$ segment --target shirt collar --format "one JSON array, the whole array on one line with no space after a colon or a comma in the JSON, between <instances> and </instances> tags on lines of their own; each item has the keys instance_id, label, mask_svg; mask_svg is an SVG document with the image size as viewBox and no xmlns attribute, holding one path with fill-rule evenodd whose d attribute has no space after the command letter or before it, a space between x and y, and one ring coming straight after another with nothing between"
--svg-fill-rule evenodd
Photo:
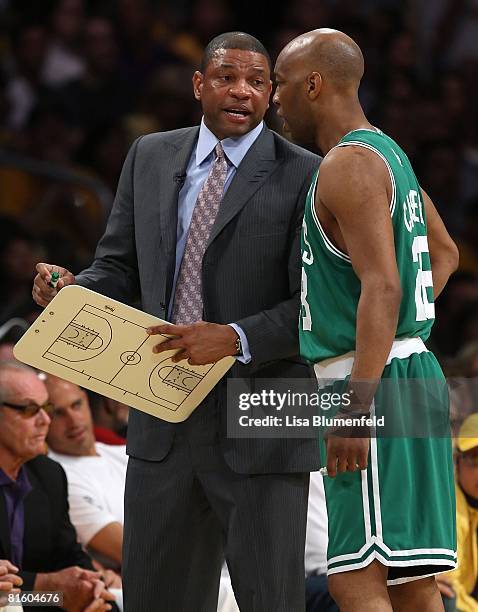
<instances>
[{"instance_id":1,"label":"shirt collar","mask_svg":"<svg viewBox=\"0 0 478 612\"><path fill-rule=\"evenodd\" d=\"M20 491L25 495L32 489L25 467L23 465L20 469L16 480L11 479L0 467L0 486L16 485L19 491Z\"/></svg>"},{"instance_id":2,"label":"shirt collar","mask_svg":"<svg viewBox=\"0 0 478 612\"><path fill-rule=\"evenodd\" d=\"M262 120L255 128L246 134L239 137L231 138L227 138L221 141L227 159L237 168L248 151L260 134L264 125ZM196 149L196 166L201 165L213 151L219 140L209 129L202 118Z\"/></svg>"}]
</instances>

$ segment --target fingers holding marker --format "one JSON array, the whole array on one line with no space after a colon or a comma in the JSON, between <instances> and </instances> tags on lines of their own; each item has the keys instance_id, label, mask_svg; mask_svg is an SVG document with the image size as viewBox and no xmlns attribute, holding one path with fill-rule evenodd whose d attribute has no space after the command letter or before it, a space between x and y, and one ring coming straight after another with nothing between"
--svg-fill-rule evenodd
<instances>
[{"instance_id":1,"label":"fingers holding marker","mask_svg":"<svg viewBox=\"0 0 478 612\"><path fill-rule=\"evenodd\" d=\"M37 278L41 279L46 286L52 287L50 283L52 279L52 276L55 272L56 283L60 277L59 269L52 265L44 263L38 263L36 266L36 270L38 274Z\"/></svg>"},{"instance_id":2,"label":"fingers holding marker","mask_svg":"<svg viewBox=\"0 0 478 612\"><path fill-rule=\"evenodd\" d=\"M37 276L32 291L32 296L35 302L41 306L46 307L56 294L58 290L48 287L44 281Z\"/></svg>"},{"instance_id":3,"label":"fingers holding marker","mask_svg":"<svg viewBox=\"0 0 478 612\"><path fill-rule=\"evenodd\" d=\"M60 289L76 282L74 275L66 269L58 266L44 263L37 263L36 268L37 274L34 280L32 295L35 302L44 307L50 302Z\"/></svg>"},{"instance_id":4,"label":"fingers holding marker","mask_svg":"<svg viewBox=\"0 0 478 612\"><path fill-rule=\"evenodd\" d=\"M48 285L54 289L56 289L59 281L60 280L60 276L59 272L55 271L54 270L51 274L50 280L48 283Z\"/></svg>"}]
</instances>

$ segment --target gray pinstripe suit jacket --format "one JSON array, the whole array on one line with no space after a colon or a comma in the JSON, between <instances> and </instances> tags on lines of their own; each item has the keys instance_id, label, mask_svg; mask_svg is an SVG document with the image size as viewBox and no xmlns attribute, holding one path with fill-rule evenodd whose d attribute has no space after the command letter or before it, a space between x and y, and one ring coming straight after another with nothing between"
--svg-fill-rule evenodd
<instances>
[{"instance_id":1,"label":"gray pinstripe suit jacket","mask_svg":"<svg viewBox=\"0 0 478 612\"><path fill-rule=\"evenodd\" d=\"M272 378L310 377L310 369L298 359L298 320L300 293L300 233L305 199L313 171L317 168L320 158L288 142L265 127L238 168L220 207L203 260L204 320L220 323L236 322L245 330L253 359L249 365L236 364L229 374L235 377ZM114 204L105 233L98 246L93 265L76 277L79 284L129 304L139 298L144 311L165 319L170 299L175 265L177 210L180 177L184 174L200 128L194 127L147 135L137 140L130 149L122 171ZM312 471L320 467L316 441L312 440L258 440L230 439L221 433L221 444L226 461L233 470L243 473L292 472ZM174 440L175 426L133 409L128 428L128 453L146 460L158 461L166 456ZM226 384L223 380L197 410L208 410L213 404L220 414L219 431L225 432L226 408Z\"/></svg>"}]
</instances>

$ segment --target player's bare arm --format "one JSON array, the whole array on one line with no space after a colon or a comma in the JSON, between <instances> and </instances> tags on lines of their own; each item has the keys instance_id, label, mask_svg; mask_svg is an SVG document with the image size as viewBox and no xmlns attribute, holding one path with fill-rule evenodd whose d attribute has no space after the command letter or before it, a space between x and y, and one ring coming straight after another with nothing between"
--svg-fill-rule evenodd
<instances>
[{"instance_id":1,"label":"player's bare arm","mask_svg":"<svg viewBox=\"0 0 478 612\"><path fill-rule=\"evenodd\" d=\"M400 280L396 262L392 223L390 213L391 183L385 164L373 153L362 148L350 147L334 149L322 164L318 189L319 208L322 204L336 219L347 253L350 257L353 268L361 283L361 294L357 314L357 328L356 351L352 379L379 379L382 373L395 336L401 296Z\"/></svg>"},{"instance_id":2,"label":"player's bare arm","mask_svg":"<svg viewBox=\"0 0 478 612\"><path fill-rule=\"evenodd\" d=\"M323 206L337 222L339 232L338 241L342 241L356 274L361 281L361 292L357 313L356 349L351 381L371 381L370 390L372 395L385 366L396 332L401 296L401 288L399 274L397 269L390 209L391 183L385 164L372 152L351 146L333 150L322 164L316 197L318 215L324 214ZM369 439L343 438L333 436L327 440L327 468L330 475L348 470L354 471L357 465L363 469L366 465L369 443Z\"/></svg>"},{"instance_id":3,"label":"player's bare arm","mask_svg":"<svg viewBox=\"0 0 478 612\"><path fill-rule=\"evenodd\" d=\"M448 233L443 222L432 201L426 192L422 189L422 195L425 207L425 211L427 223L427 233L429 249L433 280L434 298L436 299L440 294L445 286L450 276L458 268L459 255L458 248Z\"/></svg>"}]
</instances>

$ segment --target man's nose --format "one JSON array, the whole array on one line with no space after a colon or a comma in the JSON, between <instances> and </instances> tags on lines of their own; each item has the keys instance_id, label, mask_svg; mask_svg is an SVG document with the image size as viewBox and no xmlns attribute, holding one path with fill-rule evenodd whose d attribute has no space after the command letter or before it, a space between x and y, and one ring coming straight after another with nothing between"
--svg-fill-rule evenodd
<instances>
[{"instance_id":1,"label":"man's nose","mask_svg":"<svg viewBox=\"0 0 478 612\"><path fill-rule=\"evenodd\" d=\"M251 90L249 84L244 80L240 80L235 83L231 86L230 91L231 95L237 98L245 99L249 98L251 94Z\"/></svg>"},{"instance_id":2,"label":"man's nose","mask_svg":"<svg viewBox=\"0 0 478 612\"><path fill-rule=\"evenodd\" d=\"M275 105L279 106L280 104L279 97L276 90L273 96L272 100Z\"/></svg>"},{"instance_id":3,"label":"man's nose","mask_svg":"<svg viewBox=\"0 0 478 612\"><path fill-rule=\"evenodd\" d=\"M39 412L38 414L40 419L41 419L40 423L43 424L45 424L49 426L51 422L51 419L47 412L42 408Z\"/></svg>"}]
</instances>

